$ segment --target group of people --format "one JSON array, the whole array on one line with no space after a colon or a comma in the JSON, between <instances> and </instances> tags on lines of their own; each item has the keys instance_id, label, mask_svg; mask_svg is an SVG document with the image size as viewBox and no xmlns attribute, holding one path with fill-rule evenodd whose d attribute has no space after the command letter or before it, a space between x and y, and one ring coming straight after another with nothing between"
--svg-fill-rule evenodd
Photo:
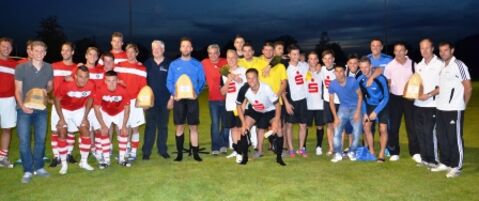
<instances>
[{"instance_id":1,"label":"group of people","mask_svg":"<svg viewBox=\"0 0 479 201\"><path fill-rule=\"evenodd\" d=\"M28 58L16 61L10 58L13 40L5 37L0 38L0 76L4 82L0 87L0 116L2 131L0 149L0 167L13 167L8 157L12 128L17 128L21 161L24 173L21 182L29 183L34 175L46 177L50 175L44 168L45 142L47 131L48 110L29 107L27 103L32 89L39 89L52 105L50 122L53 159L49 167L61 166L59 174L67 174L69 163L77 163L72 154L77 132L80 156L79 167L88 171L95 170L87 161L91 152L101 170L111 166L114 132L118 143L117 164L129 168L137 157L140 138L139 127L145 124L142 160L149 160L156 141L158 155L169 158L167 147L169 113L172 109L175 128L176 156L175 161L183 161L185 124L189 131L189 152L195 161L201 161L198 130L200 109L198 98L204 87L208 85L208 103L211 120L211 155L226 154L229 146L234 150L226 158L235 158L237 163L247 165L250 145L254 147L252 158L261 158L264 154L264 138L269 142L269 147L276 155L276 162L285 167L284 157L308 157L306 145L309 127L316 126L316 141L315 155L322 155L324 129L327 136L327 155L332 157L331 162L336 163L347 157L352 161L357 160L356 151L361 142L381 164L390 153L389 161L398 161L400 156L399 133L403 113L409 144L409 153L414 161L434 172L447 171L447 178L460 175L463 162L463 131L464 111L472 93L471 79L466 65L454 57L454 44L442 41L438 46L440 58L435 55L433 41L427 38L420 41L419 48L423 58L418 64L408 58L406 44L399 42L394 45L394 58L382 53L383 43L378 38L370 41L371 54L360 57L355 54L349 55L346 65L336 65L334 51L310 52L302 58L302 49L294 44L287 47L280 41L263 43L260 56L255 56L254 46L239 35L234 38L234 48L226 51L226 58L221 58L220 45L212 44L207 47L208 57L200 62L191 56L193 44L190 38L180 38L180 57L173 60L164 57L165 45L160 39L151 42L152 57L142 63L137 60L139 48L130 42L123 51L123 35L116 31L111 38L112 51L101 53L96 47L89 47L85 53L85 63L74 64L75 45L66 41L60 49L63 60L50 64L43 61L48 47L41 41L29 41L26 46ZM415 72L422 80L421 92L415 101L404 97L406 83ZM155 97L153 106L145 110L137 106L136 98L144 86L150 86ZM177 95L186 89L177 86L178 79L185 74L191 82L192 98L182 98ZM298 141L296 149L293 142L293 125L298 124ZM379 151L374 149L374 135L377 126L379 133ZM33 150L31 141L33 127Z\"/></svg>"}]
</instances>

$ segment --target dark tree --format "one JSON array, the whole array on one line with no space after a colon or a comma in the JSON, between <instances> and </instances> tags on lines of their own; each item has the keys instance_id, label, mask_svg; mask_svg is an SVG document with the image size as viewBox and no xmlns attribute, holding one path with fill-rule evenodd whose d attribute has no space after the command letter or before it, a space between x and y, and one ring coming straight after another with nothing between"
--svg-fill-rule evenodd
<instances>
[{"instance_id":1,"label":"dark tree","mask_svg":"<svg viewBox=\"0 0 479 201\"><path fill-rule=\"evenodd\" d=\"M335 42L331 42L327 32L322 32L320 37L320 41L318 43L315 47L315 52L321 57L321 53L325 50L331 50L334 52L335 56L335 63L342 65L344 65L346 61L346 56L339 43ZM320 63L321 62L321 58L320 59Z\"/></svg>"},{"instance_id":2,"label":"dark tree","mask_svg":"<svg viewBox=\"0 0 479 201\"><path fill-rule=\"evenodd\" d=\"M52 16L45 18L40 21L40 29L37 33L37 38L42 41L46 43L47 47L48 47L46 56L45 61L49 62L53 62L58 61L62 59L62 57L60 53L61 49L61 45L65 42L67 37L63 31L63 28L59 24L56 16Z\"/></svg>"},{"instance_id":3,"label":"dark tree","mask_svg":"<svg viewBox=\"0 0 479 201\"><path fill-rule=\"evenodd\" d=\"M73 57L74 62L78 63L80 62L85 63L85 54L88 47L98 47L96 40L97 39L93 36L89 37L86 37L81 39L74 42L76 47L75 53Z\"/></svg>"}]
</instances>

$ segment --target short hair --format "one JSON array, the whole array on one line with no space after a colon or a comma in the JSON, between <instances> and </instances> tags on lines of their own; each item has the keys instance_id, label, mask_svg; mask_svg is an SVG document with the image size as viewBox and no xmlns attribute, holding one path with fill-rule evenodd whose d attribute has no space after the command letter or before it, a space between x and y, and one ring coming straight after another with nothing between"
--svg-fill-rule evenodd
<instances>
[{"instance_id":1,"label":"short hair","mask_svg":"<svg viewBox=\"0 0 479 201\"><path fill-rule=\"evenodd\" d=\"M78 67L76 71L88 72L89 74L89 70L88 67L84 66L86 65L82 65Z\"/></svg>"},{"instance_id":2,"label":"short hair","mask_svg":"<svg viewBox=\"0 0 479 201\"><path fill-rule=\"evenodd\" d=\"M46 50L47 50L47 46L44 42L39 40L34 40L36 41L32 41L30 45L31 45L32 48L36 46L40 46L44 48Z\"/></svg>"},{"instance_id":3,"label":"short hair","mask_svg":"<svg viewBox=\"0 0 479 201\"><path fill-rule=\"evenodd\" d=\"M117 37L123 39L123 34L120 32L113 32L111 36L111 38Z\"/></svg>"},{"instance_id":4,"label":"short hair","mask_svg":"<svg viewBox=\"0 0 479 201\"><path fill-rule=\"evenodd\" d=\"M135 50L136 53L140 52L139 51L139 49L137 45L133 43L129 43L129 45L128 43L125 49L126 50L131 48Z\"/></svg>"},{"instance_id":5,"label":"short hair","mask_svg":"<svg viewBox=\"0 0 479 201\"><path fill-rule=\"evenodd\" d=\"M371 64L371 62L370 58L366 56L362 56L359 61L361 63L362 62L366 62L370 64Z\"/></svg>"},{"instance_id":6,"label":"short hair","mask_svg":"<svg viewBox=\"0 0 479 201\"><path fill-rule=\"evenodd\" d=\"M244 42L246 43L243 45L243 49L245 47L252 47L250 48L254 49L252 44L248 42Z\"/></svg>"},{"instance_id":7,"label":"short hair","mask_svg":"<svg viewBox=\"0 0 479 201\"><path fill-rule=\"evenodd\" d=\"M265 42L264 44L263 42L263 48L268 46L273 48L274 50L274 46L273 43L269 42Z\"/></svg>"},{"instance_id":8,"label":"short hair","mask_svg":"<svg viewBox=\"0 0 479 201\"><path fill-rule=\"evenodd\" d=\"M402 46L403 47L407 50L408 50L408 48L405 42L401 41L397 42L394 44L394 47L398 46Z\"/></svg>"},{"instance_id":9,"label":"short hair","mask_svg":"<svg viewBox=\"0 0 479 201\"><path fill-rule=\"evenodd\" d=\"M163 48L164 49L165 49L165 45L163 41L159 40L153 40L151 44L152 46L157 45Z\"/></svg>"},{"instance_id":10,"label":"short hair","mask_svg":"<svg viewBox=\"0 0 479 201\"><path fill-rule=\"evenodd\" d=\"M448 41L443 41L439 43L439 47L445 46L449 46L450 49L454 49L455 47L453 43Z\"/></svg>"},{"instance_id":11,"label":"short hair","mask_svg":"<svg viewBox=\"0 0 479 201\"><path fill-rule=\"evenodd\" d=\"M99 53L99 49L95 47L88 47L85 53L86 54L90 51L96 51L98 55Z\"/></svg>"},{"instance_id":12,"label":"short hair","mask_svg":"<svg viewBox=\"0 0 479 201\"><path fill-rule=\"evenodd\" d=\"M257 77L259 75L258 70L254 68L252 68L248 69L245 73L245 74L254 73Z\"/></svg>"},{"instance_id":13,"label":"short hair","mask_svg":"<svg viewBox=\"0 0 479 201\"><path fill-rule=\"evenodd\" d=\"M13 45L13 39L6 37L1 37L0 40L0 42L7 42L11 44L9 45Z\"/></svg>"},{"instance_id":14,"label":"short hair","mask_svg":"<svg viewBox=\"0 0 479 201\"><path fill-rule=\"evenodd\" d=\"M62 44L62 46L65 45L71 46L69 47L73 50L71 51L75 51L75 47L76 48L74 43L69 41L65 42Z\"/></svg>"},{"instance_id":15,"label":"short hair","mask_svg":"<svg viewBox=\"0 0 479 201\"><path fill-rule=\"evenodd\" d=\"M317 54L317 52L314 51L310 51L307 55L309 57L310 55L316 55L318 57L320 56ZM318 58L318 59L320 59Z\"/></svg>"},{"instance_id":16,"label":"short hair","mask_svg":"<svg viewBox=\"0 0 479 201\"><path fill-rule=\"evenodd\" d=\"M375 37L371 39L370 42L371 44L373 41L377 41L381 43L381 45L383 45L383 41L378 37Z\"/></svg>"},{"instance_id":17,"label":"short hair","mask_svg":"<svg viewBox=\"0 0 479 201\"><path fill-rule=\"evenodd\" d=\"M288 53L289 53L294 50L299 50L297 51L301 52L301 50L299 46L295 44L290 44L292 45L289 45L288 49Z\"/></svg>"},{"instance_id":18,"label":"short hair","mask_svg":"<svg viewBox=\"0 0 479 201\"><path fill-rule=\"evenodd\" d=\"M245 37L239 34L238 34L234 37L233 41L234 41L239 38L240 38L244 40L245 40Z\"/></svg>"},{"instance_id":19,"label":"short hair","mask_svg":"<svg viewBox=\"0 0 479 201\"><path fill-rule=\"evenodd\" d=\"M26 44L25 45L27 46L24 46L28 49L30 47L31 47L33 40L27 40Z\"/></svg>"},{"instance_id":20,"label":"short hair","mask_svg":"<svg viewBox=\"0 0 479 201\"><path fill-rule=\"evenodd\" d=\"M284 47L285 47L285 43L282 41L275 41L273 45L275 46L273 47L276 47L280 45Z\"/></svg>"},{"instance_id":21,"label":"short hair","mask_svg":"<svg viewBox=\"0 0 479 201\"><path fill-rule=\"evenodd\" d=\"M425 41L427 41L431 43L431 46L434 46L434 43L431 38L424 38L420 40L419 43L419 44Z\"/></svg>"},{"instance_id":22,"label":"short hair","mask_svg":"<svg viewBox=\"0 0 479 201\"><path fill-rule=\"evenodd\" d=\"M111 76L118 76L118 73L112 70L108 70L110 71L105 72L105 74L104 74L106 77Z\"/></svg>"},{"instance_id":23,"label":"short hair","mask_svg":"<svg viewBox=\"0 0 479 201\"><path fill-rule=\"evenodd\" d=\"M232 49L228 49L226 52L226 54L230 53L231 54L235 54L233 55L238 56L237 52L235 51L237 50Z\"/></svg>"},{"instance_id":24,"label":"short hair","mask_svg":"<svg viewBox=\"0 0 479 201\"><path fill-rule=\"evenodd\" d=\"M351 54L349 54L347 60L348 61L352 59L356 59L359 60L360 59L358 55L359 54L353 53Z\"/></svg>"},{"instance_id":25,"label":"short hair","mask_svg":"<svg viewBox=\"0 0 479 201\"><path fill-rule=\"evenodd\" d=\"M334 58L335 56L334 51L329 49L324 50L321 54L321 58L324 58L326 55L331 54Z\"/></svg>"},{"instance_id":26,"label":"short hair","mask_svg":"<svg viewBox=\"0 0 479 201\"><path fill-rule=\"evenodd\" d=\"M186 41L190 42L191 45L193 45L192 39L188 37L183 37L181 38L180 39L179 44L181 45L182 42Z\"/></svg>"},{"instance_id":27,"label":"short hair","mask_svg":"<svg viewBox=\"0 0 479 201\"><path fill-rule=\"evenodd\" d=\"M335 65L334 67L335 69L339 68L343 70L346 70L346 67L342 65Z\"/></svg>"},{"instance_id":28,"label":"short hair","mask_svg":"<svg viewBox=\"0 0 479 201\"><path fill-rule=\"evenodd\" d=\"M101 55L101 59L104 60L105 57L109 57L113 59L114 60L115 59L114 55L110 52L105 52Z\"/></svg>"},{"instance_id":29,"label":"short hair","mask_svg":"<svg viewBox=\"0 0 479 201\"><path fill-rule=\"evenodd\" d=\"M212 44L208 45L207 50L208 51L212 49L217 49L218 52L220 52L220 48L218 44L214 43L216 44Z\"/></svg>"}]
</instances>

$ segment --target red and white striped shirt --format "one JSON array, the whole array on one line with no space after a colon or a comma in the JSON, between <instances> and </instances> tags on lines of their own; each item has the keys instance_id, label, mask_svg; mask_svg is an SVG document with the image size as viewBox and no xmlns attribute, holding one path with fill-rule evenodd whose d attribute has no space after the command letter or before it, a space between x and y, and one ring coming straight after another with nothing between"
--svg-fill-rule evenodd
<instances>
[{"instance_id":1,"label":"red and white striped shirt","mask_svg":"<svg viewBox=\"0 0 479 201\"><path fill-rule=\"evenodd\" d=\"M89 80L87 84L82 87L77 87L76 81L70 82L64 82L58 89L55 94L56 98L60 98L60 104L62 108L68 110L73 111L85 107L86 102L89 98L93 98L93 95L95 91L95 84Z\"/></svg>"},{"instance_id":2,"label":"red and white striped shirt","mask_svg":"<svg viewBox=\"0 0 479 201\"><path fill-rule=\"evenodd\" d=\"M76 69L77 64L66 65L63 61L59 61L52 64L53 72L54 76L53 81L53 91L55 92L62 84L65 80L66 75L67 76L71 76L73 74L71 70Z\"/></svg>"},{"instance_id":3,"label":"red and white striped shirt","mask_svg":"<svg viewBox=\"0 0 479 201\"><path fill-rule=\"evenodd\" d=\"M112 116L114 116L118 114L124 110L124 106L129 105L130 103L130 98L127 91L125 87L118 85L118 86L114 91L110 91L107 87L103 87L96 92L94 99L94 105L97 105L101 107L101 110Z\"/></svg>"},{"instance_id":4,"label":"red and white striped shirt","mask_svg":"<svg viewBox=\"0 0 479 201\"><path fill-rule=\"evenodd\" d=\"M119 79L122 80L128 92L131 99L132 99L136 98L139 92L146 84L146 78L147 74L145 66L143 66L141 62L129 63L131 62L125 61L120 63L115 67L114 71L118 73L119 73Z\"/></svg>"},{"instance_id":5,"label":"red and white striped shirt","mask_svg":"<svg viewBox=\"0 0 479 201\"><path fill-rule=\"evenodd\" d=\"M14 84L14 80L15 70L17 63L16 61L11 59L3 60L0 59L0 79L2 82L2 84L0 84L0 97L4 98L5 97L10 97L14 96L15 87Z\"/></svg>"}]
</instances>

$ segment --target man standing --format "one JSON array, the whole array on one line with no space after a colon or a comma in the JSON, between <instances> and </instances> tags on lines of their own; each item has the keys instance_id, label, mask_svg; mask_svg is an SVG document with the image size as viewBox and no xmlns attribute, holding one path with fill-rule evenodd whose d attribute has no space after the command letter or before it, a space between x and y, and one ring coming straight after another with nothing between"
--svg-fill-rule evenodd
<instances>
[{"instance_id":1,"label":"man standing","mask_svg":"<svg viewBox=\"0 0 479 201\"><path fill-rule=\"evenodd\" d=\"M439 75L441 70L444 66L444 63L433 53L434 49L433 42L427 38L421 40L419 44L421 54L423 58L420 63L416 67L416 71L420 76L422 80L423 90L423 94L420 94L414 103L415 107L415 128L419 143L421 159L423 164L429 168L435 168L437 163L436 142L436 136L435 132L436 128L436 96L439 92Z\"/></svg>"},{"instance_id":2,"label":"man standing","mask_svg":"<svg viewBox=\"0 0 479 201\"><path fill-rule=\"evenodd\" d=\"M9 58L12 51L12 46L13 40L9 38L0 38L0 79L3 83L0 85L0 127L2 128L0 142L0 167L13 168L13 164L11 164L8 158L9 147L11 140L11 130L16 126L17 114L16 110L15 93L15 82L14 78L16 62Z\"/></svg>"},{"instance_id":3,"label":"man standing","mask_svg":"<svg viewBox=\"0 0 479 201\"><path fill-rule=\"evenodd\" d=\"M388 145L387 147L391 155L390 160L395 161L399 160L400 149L399 138L399 133L402 117L404 113L405 124L408 138L409 153L415 162L420 163L421 159L418 141L414 128L414 101L403 98L404 88L411 75L415 72L415 63L407 57L408 50L404 43L399 42L394 45L394 51L395 57L386 67L384 73L385 76L388 80L390 90L389 111L390 115Z\"/></svg>"},{"instance_id":4,"label":"man standing","mask_svg":"<svg viewBox=\"0 0 479 201\"><path fill-rule=\"evenodd\" d=\"M41 41L35 41L31 43L32 49L32 61L31 61L18 65L15 71L15 97L18 105L17 110L17 131L19 138L19 147L23 168L24 174L21 180L22 183L29 183L31 180L34 173L39 176L46 177L51 175L43 168L44 164L43 158L45 153L45 141L47 125L47 110L32 109L25 106L24 102L27 92L34 88L38 88L43 89L45 95L52 90L53 69L52 69L51 65L43 61L46 54L47 48L45 44ZM31 129L32 125L34 132L34 144L35 146L33 152L31 148Z\"/></svg>"},{"instance_id":5,"label":"man standing","mask_svg":"<svg viewBox=\"0 0 479 201\"><path fill-rule=\"evenodd\" d=\"M320 74L321 66L319 63L319 58L316 52L313 51L308 54L308 63L309 69L308 73L306 77L307 93L306 99L307 103L307 109L308 109L306 117L308 126L312 126L313 121L316 127L316 136L317 140L316 147L316 155L322 155L322 143L324 135L324 131L323 126L324 125L323 114L324 108L322 96L322 80Z\"/></svg>"},{"instance_id":6,"label":"man standing","mask_svg":"<svg viewBox=\"0 0 479 201\"><path fill-rule=\"evenodd\" d=\"M393 58L390 56L386 54L382 53L383 47L383 43L381 39L377 38L373 38L370 42L370 47L371 53L366 56L371 60L372 69L373 73L371 77L368 79L367 86L370 86L375 78L378 76L383 74L386 66Z\"/></svg>"},{"instance_id":7,"label":"man standing","mask_svg":"<svg viewBox=\"0 0 479 201\"><path fill-rule=\"evenodd\" d=\"M208 102L210 114L211 122L211 126L210 130L212 147L211 146L212 155L216 156L220 153L226 153L228 145L228 137L229 129L225 129L224 125L225 123L225 97L221 94L220 89L220 85L221 77L220 70L223 66L227 64L226 60L224 58L220 58L220 48L218 44L210 44L207 49L208 57L201 62L205 73L209 93L208 98L209 102Z\"/></svg>"},{"instance_id":8,"label":"man standing","mask_svg":"<svg viewBox=\"0 0 479 201\"><path fill-rule=\"evenodd\" d=\"M349 121L353 128L352 137L353 135L353 142L347 155L351 161L356 161L355 153L361 133L361 113L362 95L355 78L345 76L345 67L338 65L334 67L334 71L336 78L330 83L328 91L329 95L329 105L334 121L333 120L334 130L334 157L330 160L334 163L338 162L342 160L342 135L344 127ZM334 101L336 95L341 103L338 110L335 110L337 106Z\"/></svg>"},{"instance_id":9,"label":"man standing","mask_svg":"<svg viewBox=\"0 0 479 201\"><path fill-rule=\"evenodd\" d=\"M205 83L205 77L202 65L199 61L191 57L191 52L193 51L193 47L191 39L185 37L180 40L180 47L181 57L173 61L170 65L167 77L167 87L171 95L168 105L173 108L174 123L176 126L176 131L175 135L176 141L176 146L178 154L175 161L182 161L183 157L184 135L184 124L187 123L190 131L190 140L193 156L196 161L202 161L199 155L198 128L199 120L199 107L198 96ZM191 81L194 92L194 96L193 99L175 99L176 92L176 83L179 77L184 74L188 76Z\"/></svg>"},{"instance_id":10,"label":"man standing","mask_svg":"<svg viewBox=\"0 0 479 201\"><path fill-rule=\"evenodd\" d=\"M452 43L446 42L439 43L439 53L445 64L444 68L441 70L439 80L439 93L437 97L437 137L439 146L440 158L440 165L436 168L431 169L431 171L448 171L446 178L452 178L460 175L463 163L464 146L463 137L464 112L472 94L471 78L467 66L461 61L454 57L454 47Z\"/></svg>"},{"instance_id":11,"label":"man standing","mask_svg":"<svg viewBox=\"0 0 479 201\"><path fill-rule=\"evenodd\" d=\"M166 81L170 64L170 60L164 57L165 47L164 42L159 40L154 40L151 44L153 57L145 61L145 66L147 70L147 84L152 88L155 99L155 102L153 107L146 110L146 122L144 143L142 148L143 156L143 160L149 160L153 146L156 140L157 151L162 157L166 159L170 157L167 150L168 129L169 111L167 107L167 104L170 97L170 93L166 86Z\"/></svg>"}]
</instances>

